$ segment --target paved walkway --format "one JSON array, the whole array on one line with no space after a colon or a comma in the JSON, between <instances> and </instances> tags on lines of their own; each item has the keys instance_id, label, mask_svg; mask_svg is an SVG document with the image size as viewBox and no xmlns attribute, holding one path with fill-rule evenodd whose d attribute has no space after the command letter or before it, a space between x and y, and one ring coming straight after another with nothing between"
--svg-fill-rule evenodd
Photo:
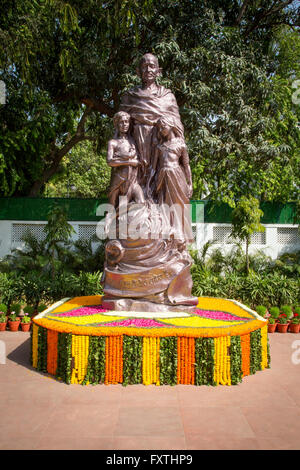
<instances>
[{"instance_id":1,"label":"paved walkway","mask_svg":"<svg viewBox=\"0 0 300 470\"><path fill-rule=\"evenodd\" d=\"M15 332L0 332L0 340L5 341L8 356L5 365L0 364L0 449L145 449L151 450L224 449L300 449L300 364L292 364L292 353L300 360L300 335L275 333L270 336L271 358L271 368L244 379L241 385L229 387L161 386L92 386L66 385L34 370L28 364L30 341L28 333ZM299 354L292 347L293 341L298 341Z\"/></svg>"}]
</instances>

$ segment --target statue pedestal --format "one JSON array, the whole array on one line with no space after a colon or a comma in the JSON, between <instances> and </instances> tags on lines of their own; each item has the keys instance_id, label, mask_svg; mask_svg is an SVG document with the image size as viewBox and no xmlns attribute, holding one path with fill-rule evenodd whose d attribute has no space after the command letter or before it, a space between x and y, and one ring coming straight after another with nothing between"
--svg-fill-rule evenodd
<instances>
[{"instance_id":1,"label":"statue pedestal","mask_svg":"<svg viewBox=\"0 0 300 470\"><path fill-rule=\"evenodd\" d=\"M196 297L194 303L189 305L173 305L157 303L154 302L136 299L128 299L124 298L114 299L104 296L102 303L103 308L110 310L118 311L137 312L158 312L162 317L164 312L188 312L192 313L195 309L199 300Z\"/></svg>"},{"instance_id":2,"label":"statue pedestal","mask_svg":"<svg viewBox=\"0 0 300 470\"><path fill-rule=\"evenodd\" d=\"M155 312L106 310L100 296L67 298L55 304L34 318L31 342L31 362L33 367L40 371L48 373L67 383L78 384L115 384L174 385L178 384L195 385L233 385L239 383L243 377L269 367L270 361L267 331L267 321L243 305L233 300L204 297L198 299L198 305L191 314L185 311L161 311L162 306L158 305L159 311Z\"/></svg>"}]
</instances>

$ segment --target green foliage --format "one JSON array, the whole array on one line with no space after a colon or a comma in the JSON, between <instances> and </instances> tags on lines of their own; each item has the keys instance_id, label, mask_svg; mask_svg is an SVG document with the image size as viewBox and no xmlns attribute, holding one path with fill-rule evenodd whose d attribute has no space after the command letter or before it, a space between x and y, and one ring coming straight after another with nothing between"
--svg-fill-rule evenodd
<instances>
[{"instance_id":1,"label":"green foliage","mask_svg":"<svg viewBox=\"0 0 300 470\"><path fill-rule=\"evenodd\" d=\"M160 340L160 385L177 385L177 337L162 337Z\"/></svg>"},{"instance_id":2,"label":"green foliage","mask_svg":"<svg viewBox=\"0 0 300 470\"><path fill-rule=\"evenodd\" d=\"M57 364L56 377L61 380L70 385L71 380L72 362L72 335L68 333L58 333L57 357Z\"/></svg>"},{"instance_id":3,"label":"green foliage","mask_svg":"<svg viewBox=\"0 0 300 470\"><path fill-rule=\"evenodd\" d=\"M300 315L300 306L296 306L294 309L294 312L299 315Z\"/></svg>"},{"instance_id":4,"label":"green foliage","mask_svg":"<svg viewBox=\"0 0 300 470\"><path fill-rule=\"evenodd\" d=\"M11 307L11 311L13 311L17 314L15 315L19 315L21 310L21 304L17 303L12 303L10 309Z\"/></svg>"},{"instance_id":5,"label":"green foliage","mask_svg":"<svg viewBox=\"0 0 300 470\"><path fill-rule=\"evenodd\" d=\"M87 141L95 143L94 151L103 157L112 129L110 119L119 107L120 95L127 89L138 83L134 68L142 54L150 51L156 53L163 69L161 83L175 92L185 128L194 176L194 195L198 198L205 195L232 204L245 193L264 199L296 197L299 188L294 184L298 179L297 153L299 134L294 117L296 111L288 105L287 91L284 100L276 79L286 80L291 71L297 74L299 43L296 31L280 26L297 24L299 12L296 6L275 0L271 6L262 0L247 2L244 9L238 2L214 0L204 2L163 0L159 2L130 0L125 2L63 1L54 0L43 2L3 0L0 16L0 36L3 47L0 52L1 78L7 85L7 104L0 109L2 131L0 142L0 195L36 195L43 192L44 186L59 171L65 171L63 160L76 145ZM61 184L56 177L46 188L56 194L66 190L67 177ZM93 193L91 185L78 175L76 190ZM105 174L99 184L99 191L105 187L107 178ZM72 171L72 182L77 173ZM83 160L89 160L86 151ZM91 170L91 181L95 173Z\"/></svg>"},{"instance_id":6,"label":"green foliage","mask_svg":"<svg viewBox=\"0 0 300 470\"><path fill-rule=\"evenodd\" d=\"M51 281L47 275L42 275L37 272L32 271L24 275L19 279L19 289L27 304L32 305L34 308L35 312L37 312L38 306L41 300L46 299L50 295Z\"/></svg>"},{"instance_id":7,"label":"green foliage","mask_svg":"<svg viewBox=\"0 0 300 470\"><path fill-rule=\"evenodd\" d=\"M267 308L266 307L262 305L258 305L256 308L257 313L261 316L264 317L267 312Z\"/></svg>"},{"instance_id":8,"label":"green foliage","mask_svg":"<svg viewBox=\"0 0 300 470\"><path fill-rule=\"evenodd\" d=\"M44 279L47 275L51 274L52 280L64 272L78 274L82 271L93 273L102 270L104 262L104 243L99 241L97 237L87 240L82 240L70 241L70 236L73 231L73 227L68 223L65 211L60 208L54 208L49 215L48 223L45 228L46 238L44 241L38 241L36 237L29 232L23 237L24 249L15 249L0 262L0 271L6 273L11 276L14 273L26 277L27 273L32 273L33 277L39 275ZM85 279L82 273L82 282L89 282L83 280Z\"/></svg>"},{"instance_id":9,"label":"green foliage","mask_svg":"<svg viewBox=\"0 0 300 470\"><path fill-rule=\"evenodd\" d=\"M8 310L7 306L4 304L0 304L0 312L4 313L6 315Z\"/></svg>"},{"instance_id":10,"label":"green foliage","mask_svg":"<svg viewBox=\"0 0 300 470\"><path fill-rule=\"evenodd\" d=\"M144 340L140 337L129 336L123 335L123 381L122 385L125 386L129 384L137 384L142 383L142 342Z\"/></svg>"},{"instance_id":11,"label":"green foliage","mask_svg":"<svg viewBox=\"0 0 300 470\"><path fill-rule=\"evenodd\" d=\"M82 383L83 385L88 382L93 385L105 382L105 346L106 338L99 336L89 336L89 351L87 371L84 381Z\"/></svg>"},{"instance_id":12,"label":"green foliage","mask_svg":"<svg viewBox=\"0 0 300 470\"><path fill-rule=\"evenodd\" d=\"M262 355L261 340L261 333L260 329L259 329L250 333L250 374L254 374L257 371L261 370Z\"/></svg>"},{"instance_id":13,"label":"green foliage","mask_svg":"<svg viewBox=\"0 0 300 470\"><path fill-rule=\"evenodd\" d=\"M275 318L271 317L268 318L268 323L272 325L276 323L276 322Z\"/></svg>"},{"instance_id":14,"label":"green foliage","mask_svg":"<svg viewBox=\"0 0 300 470\"><path fill-rule=\"evenodd\" d=\"M289 320L293 315L292 307L288 305L284 305L280 307L281 312L285 314Z\"/></svg>"},{"instance_id":15,"label":"green foliage","mask_svg":"<svg viewBox=\"0 0 300 470\"><path fill-rule=\"evenodd\" d=\"M250 304L254 309L256 305L263 304L269 307L287 302L292 304L300 298L300 284L299 280L291 279L277 273L266 273L260 274L252 273L248 276L238 273L234 273L223 275L217 275L208 271L204 272L194 270L192 274L193 280L193 294L197 296L205 296L220 297L238 300L245 304Z\"/></svg>"},{"instance_id":16,"label":"green foliage","mask_svg":"<svg viewBox=\"0 0 300 470\"><path fill-rule=\"evenodd\" d=\"M34 307L30 305L26 305L23 309L24 314L29 315L27 316L32 316L35 312L35 307Z\"/></svg>"},{"instance_id":17,"label":"green foliage","mask_svg":"<svg viewBox=\"0 0 300 470\"><path fill-rule=\"evenodd\" d=\"M270 314L272 318L277 319L279 317L280 311L278 307L271 307L269 311Z\"/></svg>"},{"instance_id":18,"label":"green foliage","mask_svg":"<svg viewBox=\"0 0 300 470\"><path fill-rule=\"evenodd\" d=\"M107 194L110 181L110 167L106 164L106 155L97 153L92 143L88 141L84 141L75 146L63 160L57 172L49 182L45 186L44 195L47 197L66 197L89 198L100 198L107 197Z\"/></svg>"},{"instance_id":19,"label":"green foliage","mask_svg":"<svg viewBox=\"0 0 300 470\"><path fill-rule=\"evenodd\" d=\"M195 338L195 385L216 385L214 381L214 338Z\"/></svg>"},{"instance_id":20,"label":"green foliage","mask_svg":"<svg viewBox=\"0 0 300 470\"><path fill-rule=\"evenodd\" d=\"M281 324L286 325L288 323L288 319L286 315L285 317L285 314L281 314L283 315L279 315L278 319L278 323Z\"/></svg>"},{"instance_id":21,"label":"green foliage","mask_svg":"<svg viewBox=\"0 0 300 470\"><path fill-rule=\"evenodd\" d=\"M236 385L242 381L242 356L241 341L241 337L239 336L232 336L230 340L230 363L231 383L232 385Z\"/></svg>"},{"instance_id":22,"label":"green foliage","mask_svg":"<svg viewBox=\"0 0 300 470\"><path fill-rule=\"evenodd\" d=\"M292 324L299 324L300 322L300 318L298 317L293 317L291 321Z\"/></svg>"},{"instance_id":23,"label":"green foliage","mask_svg":"<svg viewBox=\"0 0 300 470\"><path fill-rule=\"evenodd\" d=\"M249 264L248 247L250 242L251 236L254 232L261 232L265 230L264 226L259 222L263 214L262 210L259 207L259 201L255 197L248 195L250 196L242 196L236 205L232 213L232 225L231 236L240 240L246 242L246 272L249 273Z\"/></svg>"},{"instance_id":24,"label":"green foliage","mask_svg":"<svg viewBox=\"0 0 300 470\"><path fill-rule=\"evenodd\" d=\"M47 305L43 304L39 304L38 309L38 313L40 313L47 309Z\"/></svg>"},{"instance_id":25,"label":"green foliage","mask_svg":"<svg viewBox=\"0 0 300 470\"><path fill-rule=\"evenodd\" d=\"M21 319L21 323L27 324L31 322L31 320L30 316L25 315L25 317L24 315Z\"/></svg>"},{"instance_id":26,"label":"green foliage","mask_svg":"<svg viewBox=\"0 0 300 470\"><path fill-rule=\"evenodd\" d=\"M5 323L7 322L7 318L5 314L0 312L0 323Z\"/></svg>"},{"instance_id":27,"label":"green foliage","mask_svg":"<svg viewBox=\"0 0 300 470\"><path fill-rule=\"evenodd\" d=\"M16 313L11 313L8 318L10 322L11 321L19 321L19 319Z\"/></svg>"},{"instance_id":28,"label":"green foliage","mask_svg":"<svg viewBox=\"0 0 300 470\"><path fill-rule=\"evenodd\" d=\"M8 313L10 313L11 309L10 307L12 302L18 301L21 297L21 292L19 282L19 277L13 273L0 273L0 295L1 301L7 305Z\"/></svg>"}]
</instances>

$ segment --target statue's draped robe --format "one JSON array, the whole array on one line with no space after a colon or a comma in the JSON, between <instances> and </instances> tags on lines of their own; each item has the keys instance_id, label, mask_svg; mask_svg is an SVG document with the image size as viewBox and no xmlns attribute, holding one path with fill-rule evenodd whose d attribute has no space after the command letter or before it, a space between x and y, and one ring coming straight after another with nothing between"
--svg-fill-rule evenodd
<instances>
[{"instance_id":1,"label":"statue's draped robe","mask_svg":"<svg viewBox=\"0 0 300 470\"><path fill-rule=\"evenodd\" d=\"M155 125L160 117L164 117L171 118L182 137L184 136L184 129L180 117L178 106L175 97L170 90L158 85L156 90L151 93L146 89L137 87L125 93L121 101L120 110L129 113L133 121L133 137L135 141L140 158L145 167L146 172L151 162L153 149L157 143L156 136L156 130Z\"/></svg>"}]
</instances>

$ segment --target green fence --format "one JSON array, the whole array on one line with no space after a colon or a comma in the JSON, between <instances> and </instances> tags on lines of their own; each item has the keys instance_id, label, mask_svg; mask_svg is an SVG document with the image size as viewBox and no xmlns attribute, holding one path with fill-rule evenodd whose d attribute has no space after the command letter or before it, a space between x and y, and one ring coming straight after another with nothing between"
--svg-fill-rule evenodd
<instances>
[{"instance_id":1,"label":"green fence","mask_svg":"<svg viewBox=\"0 0 300 470\"><path fill-rule=\"evenodd\" d=\"M107 199L84 199L62 198L0 198L0 220L21 220L42 221L47 220L48 212L56 205L63 207L66 211L69 221L98 221L102 218L96 215L97 207L103 203L107 203ZM192 207L192 222L219 223L230 223L232 210L227 204L217 204L211 201L191 201ZM261 204L261 208L264 213L261 223L268 224L296 224L300 222L296 218L296 203L291 203L283 204L266 202Z\"/></svg>"}]
</instances>

